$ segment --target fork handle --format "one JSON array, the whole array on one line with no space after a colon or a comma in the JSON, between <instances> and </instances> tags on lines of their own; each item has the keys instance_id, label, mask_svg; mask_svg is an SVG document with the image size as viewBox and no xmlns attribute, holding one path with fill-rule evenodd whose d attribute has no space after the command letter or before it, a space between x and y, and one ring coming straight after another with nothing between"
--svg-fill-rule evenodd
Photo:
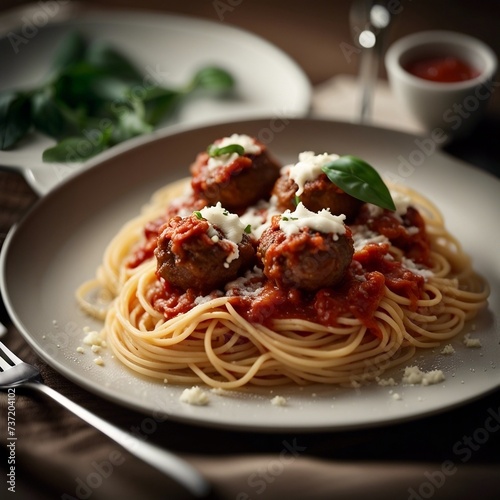
<instances>
[{"instance_id":1,"label":"fork handle","mask_svg":"<svg viewBox=\"0 0 500 500\"><path fill-rule=\"evenodd\" d=\"M166 475L171 477L180 483L196 497L202 498L209 496L211 486L200 473L187 462L176 455L151 443L144 441L121 429L77 404L43 383L28 382L23 384L24 387L40 391L53 399L80 418L106 435L129 452Z\"/></svg>"}]
</instances>

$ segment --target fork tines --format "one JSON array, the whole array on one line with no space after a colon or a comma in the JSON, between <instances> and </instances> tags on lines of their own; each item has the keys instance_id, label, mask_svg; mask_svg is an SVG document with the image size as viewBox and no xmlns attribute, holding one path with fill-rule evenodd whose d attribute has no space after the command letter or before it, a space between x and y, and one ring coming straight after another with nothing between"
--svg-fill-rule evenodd
<instances>
[{"instance_id":1,"label":"fork tines","mask_svg":"<svg viewBox=\"0 0 500 500\"><path fill-rule=\"evenodd\" d=\"M1 371L5 371L14 366L18 364L22 363L22 360L18 357L0 341L0 367Z\"/></svg>"}]
</instances>

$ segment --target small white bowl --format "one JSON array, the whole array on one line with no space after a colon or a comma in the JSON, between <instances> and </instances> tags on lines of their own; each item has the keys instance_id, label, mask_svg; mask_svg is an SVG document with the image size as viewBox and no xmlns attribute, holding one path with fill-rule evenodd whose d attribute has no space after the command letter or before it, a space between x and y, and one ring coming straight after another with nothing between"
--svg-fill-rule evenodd
<instances>
[{"instance_id":1,"label":"small white bowl","mask_svg":"<svg viewBox=\"0 0 500 500\"><path fill-rule=\"evenodd\" d=\"M482 41L464 34L448 31L425 31L404 37L395 42L387 51L385 61L389 82L396 97L411 113L429 133L442 137L442 142L469 134L484 114L487 103L495 89L494 77L497 69L497 59L495 53ZM472 79L456 82L446 83L427 80L413 75L404 68L411 62L425 58L446 56L457 57L474 68L480 74Z\"/></svg>"}]
</instances>

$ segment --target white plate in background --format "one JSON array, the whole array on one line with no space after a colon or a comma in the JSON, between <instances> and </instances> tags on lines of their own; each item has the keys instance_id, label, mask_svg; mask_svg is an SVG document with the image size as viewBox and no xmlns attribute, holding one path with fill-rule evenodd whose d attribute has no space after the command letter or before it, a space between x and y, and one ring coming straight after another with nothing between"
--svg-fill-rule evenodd
<instances>
[{"instance_id":1,"label":"white plate in background","mask_svg":"<svg viewBox=\"0 0 500 500\"><path fill-rule=\"evenodd\" d=\"M70 10L67 18L59 22L41 22L51 16L41 13L42 6L36 6L24 15L19 14L18 27L9 31L2 27L3 36L0 40L0 91L10 89L31 89L43 82L47 75L53 56L61 41L70 31L77 30L92 40L106 40L131 59L148 78L148 82L155 81L166 86L184 85L198 68L207 65L218 65L230 71L237 81L236 96L229 99L194 99L184 104L175 118L165 122L162 127L173 131L177 128L259 117L303 117L309 112L311 97L311 85L301 68L285 53L260 37L222 22L216 22L185 16L155 13L123 11L103 12ZM56 142L36 132L13 149L0 152L0 166L20 169L37 193L44 195L65 177L79 169L79 164L50 164L42 162L42 151ZM11 13L8 23L16 22L16 18ZM28 20L34 23L32 29L27 26Z\"/></svg>"}]
</instances>

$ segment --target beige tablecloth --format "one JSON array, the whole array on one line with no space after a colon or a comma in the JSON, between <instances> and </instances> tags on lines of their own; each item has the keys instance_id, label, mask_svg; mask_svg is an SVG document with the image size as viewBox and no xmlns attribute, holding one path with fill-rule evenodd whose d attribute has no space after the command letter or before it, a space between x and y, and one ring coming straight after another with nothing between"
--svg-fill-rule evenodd
<instances>
[{"instance_id":1,"label":"beige tablecloth","mask_svg":"<svg viewBox=\"0 0 500 500\"><path fill-rule=\"evenodd\" d=\"M357 77L350 75L338 75L314 87L312 102L312 114L319 118L325 118L356 123L360 121L361 97L361 83ZM417 135L425 134L425 130L421 127L404 107L395 99L387 81L380 79L377 83L373 92L371 111L365 124L397 130Z\"/></svg>"}]
</instances>

